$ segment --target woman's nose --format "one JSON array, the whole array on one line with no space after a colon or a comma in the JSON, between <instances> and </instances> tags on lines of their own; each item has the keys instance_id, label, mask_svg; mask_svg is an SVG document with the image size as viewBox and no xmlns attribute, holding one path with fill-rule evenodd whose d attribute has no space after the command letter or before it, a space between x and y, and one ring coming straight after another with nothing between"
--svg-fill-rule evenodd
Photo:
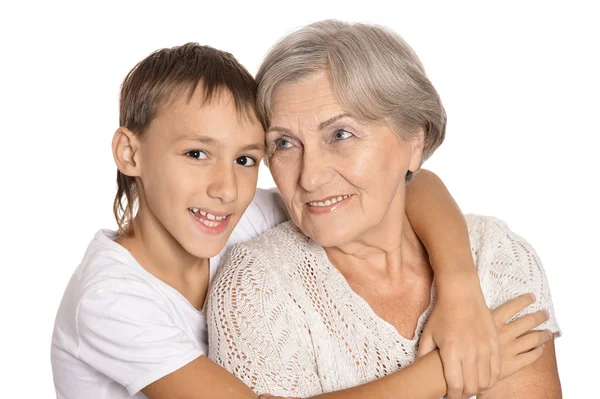
<instances>
[{"instance_id":1,"label":"woman's nose","mask_svg":"<svg viewBox=\"0 0 600 399\"><path fill-rule=\"evenodd\" d=\"M223 203L230 203L235 201L238 197L237 179L236 176L233 163L230 166L219 164L216 167L210 183L207 190L207 194L212 198L218 199Z\"/></svg>"},{"instance_id":2,"label":"woman's nose","mask_svg":"<svg viewBox=\"0 0 600 399\"><path fill-rule=\"evenodd\" d=\"M309 192L316 191L320 189L332 180L333 176L333 173L331 169L327 164L327 156L320 151L315 149L306 149L306 147L303 155L300 178L300 184L303 189Z\"/></svg>"}]
</instances>

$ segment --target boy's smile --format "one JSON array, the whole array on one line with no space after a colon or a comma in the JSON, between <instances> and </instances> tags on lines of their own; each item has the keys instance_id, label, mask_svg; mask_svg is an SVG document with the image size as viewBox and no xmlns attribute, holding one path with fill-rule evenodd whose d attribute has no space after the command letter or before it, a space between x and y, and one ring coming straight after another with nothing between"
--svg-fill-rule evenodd
<instances>
[{"instance_id":1,"label":"boy's smile","mask_svg":"<svg viewBox=\"0 0 600 399\"><path fill-rule=\"evenodd\" d=\"M260 123L237 110L232 96L226 90L219 93L209 102L205 102L201 83L191 97L182 93L160 108L157 115L140 141L139 159L141 175L137 178L140 191L140 207L138 218L145 219L158 229L181 245L189 253L200 258L209 258L220 252L243 213L254 197L258 175L258 166L264 152L264 132Z\"/></svg>"}]
</instances>

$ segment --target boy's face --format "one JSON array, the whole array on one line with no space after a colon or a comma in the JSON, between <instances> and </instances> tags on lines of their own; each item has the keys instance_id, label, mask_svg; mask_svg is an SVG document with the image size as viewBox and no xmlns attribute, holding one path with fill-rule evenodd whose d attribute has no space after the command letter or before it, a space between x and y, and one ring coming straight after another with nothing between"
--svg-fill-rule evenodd
<instances>
[{"instance_id":1,"label":"boy's face","mask_svg":"<svg viewBox=\"0 0 600 399\"><path fill-rule=\"evenodd\" d=\"M139 216L144 224L152 223L169 240L175 239L188 253L201 258L209 258L220 252L255 194L260 161L264 153L264 130L257 120L249 120L237 112L233 98L227 90L216 94L210 104L204 102L203 88L200 84L189 102L186 94L179 96L160 109L141 140L140 163L140 175L137 181L140 188L140 203Z\"/></svg>"}]
</instances>

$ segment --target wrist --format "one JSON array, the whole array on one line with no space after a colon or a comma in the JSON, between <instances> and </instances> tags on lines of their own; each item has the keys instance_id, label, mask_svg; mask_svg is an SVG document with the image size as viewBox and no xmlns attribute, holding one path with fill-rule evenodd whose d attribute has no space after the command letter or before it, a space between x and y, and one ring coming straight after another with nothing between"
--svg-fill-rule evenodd
<instances>
[{"instance_id":1,"label":"wrist","mask_svg":"<svg viewBox=\"0 0 600 399\"><path fill-rule=\"evenodd\" d=\"M453 270L449 267L440 272L435 272L434 278L436 283L436 288L439 295L445 295L445 292L455 296L471 296L474 294L483 295L481 288L478 274L474 268L465 269L464 267L457 268Z\"/></svg>"}]
</instances>

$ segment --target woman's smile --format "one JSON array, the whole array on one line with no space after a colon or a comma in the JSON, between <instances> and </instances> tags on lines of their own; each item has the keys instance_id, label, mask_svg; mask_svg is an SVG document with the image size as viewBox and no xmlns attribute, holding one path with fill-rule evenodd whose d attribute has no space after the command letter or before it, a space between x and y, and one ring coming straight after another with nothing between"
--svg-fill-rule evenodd
<instances>
[{"instance_id":1,"label":"woman's smile","mask_svg":"<svg viewBox=\"0 0 600 399\"><path fill-rule=\"evenodd\" d=\"M317 215L322 215L330 213L338 210L345 205L351 200L353 195L350 194L346 195L342 195L327 197L327 198L315 201L311 201L306 203L307 210L311 213Z\"/></svg>"}]
</instances>

